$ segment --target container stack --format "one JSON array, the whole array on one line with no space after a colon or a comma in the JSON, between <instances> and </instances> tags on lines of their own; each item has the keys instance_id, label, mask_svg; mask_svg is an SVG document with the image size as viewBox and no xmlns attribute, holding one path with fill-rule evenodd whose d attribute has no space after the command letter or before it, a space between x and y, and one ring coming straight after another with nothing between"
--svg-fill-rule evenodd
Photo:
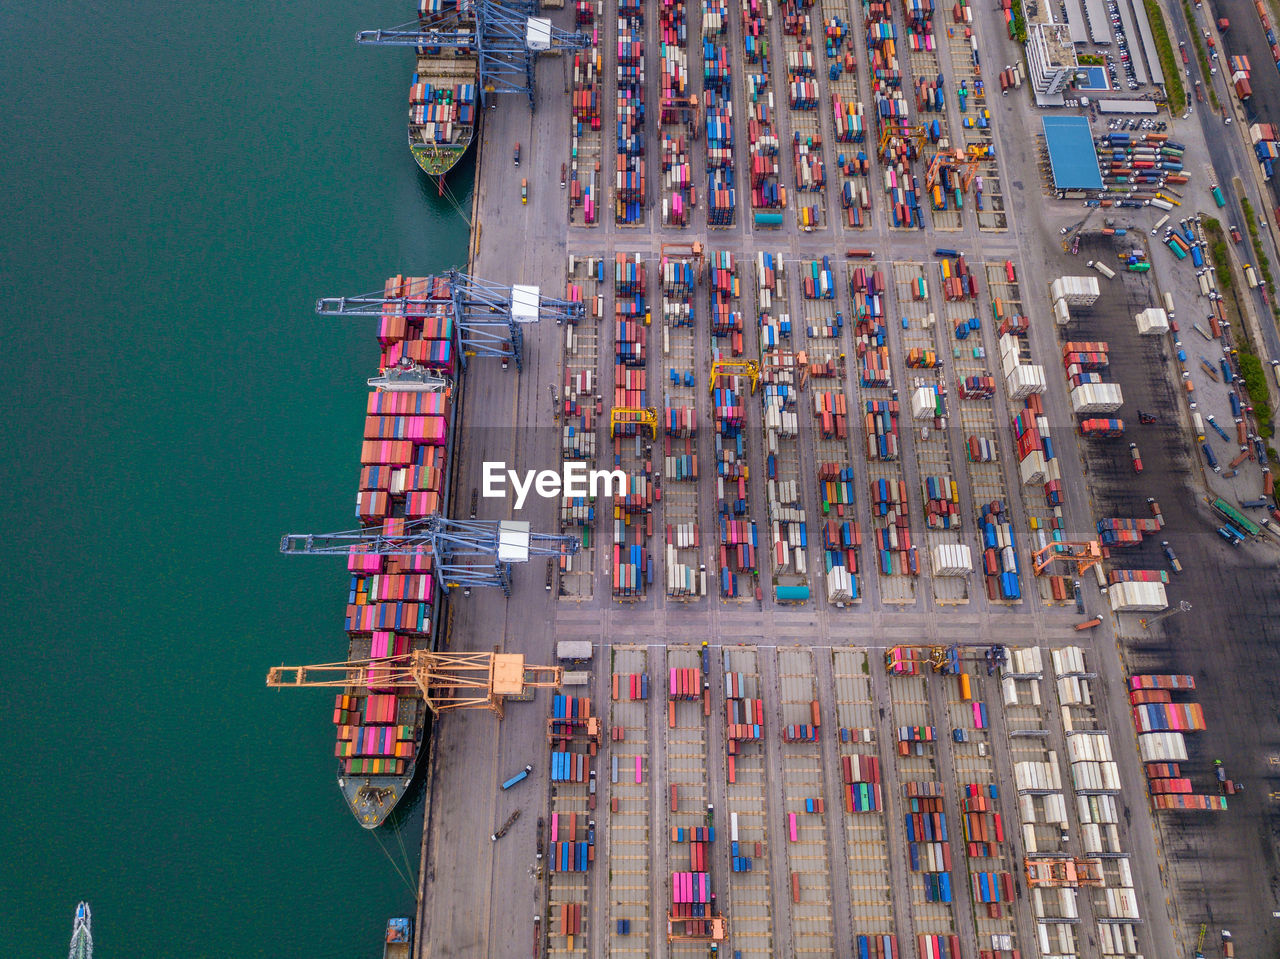
<instances>
[{"instance_id":1,"label":"container stack","mask_svg":"<svg viewBox=\"0 0 1280 959\"><path fill-rule=\"evenodd\" d=\"M770 65L768 44L769 30L762 3L756 0L743 4L742 18L743 30L743 50L745 62L753 67L746 75L746 84L749 114L748 119L749 166L751 179L752 207L758 211L780 210L786 206L786 192L781 183L778 159L780 142L776 126L777 118L770 78ZM781 213L757 212L755 222L757 226L779 227L783 224Z\"/></svg>"},{"instance_id":2,"label":"container stack","mask_svg":"<svg viewBox=\"0 0 1280 959\"><path fill-rule=\"evenodd\" d=\"M852 602L859 599L857 579L857 550L862 544L860 525L852 520L839 520L827 519L823 525L823 539L824 561L826 568L828 601L833 604ZM845 478L835 481L828 481L824 486L830 494L830 484L835 482L836 495L843 495L846 486L852 506L852 468L832 471Z\"/></svg>"},{"instance_id":3,"label":"container stack","mask_svg":"<svg viewBox=\"0 0 1280 959\"><path fill-rule=\"evenodd\" d=\"M778 158L780 141L775 128L776 119L767 73L752 73L747 75L749 116L747 126L752 207L757 210L775 210L784 208L786 204L785 188L781 184ZM781 216L774 218L756 216L756 224L764 226L781 226Z\"/></svg>"},{"instance_id":4,"label":"container stack","mask_svg":"<svg viewBox=\"0 0 1280 959\"><path fill-rule=\"evenodd\" d=\"M999 858L1001 854L999 846L1004 842L1004 824L1002 815L996 809L995 801L999 798L998 787L994 785L966 784L963 788L962 819L963 839L969 859ZM1003 888L1004 878L999 880Z\"/></svg>"},{"instance_id":5,"label":"container stack","mask_svg":"<svg viewBox=\"0 0 1280 959\"><path fill-rule=\"evenodd\" d=\"M747 518L747 470L741 424L741 402L732 390L717 388L714 396L717 430L716 435L719 501L719 562L722 598L747 598L753 591L758 569L757 562L758 535L755 523Z\"/></svg>"},{"instance_id":6,"label":"container stack","mask_svg":"<svg viewBox=\"0 0 1280 959\"><path fill-rule=\"evenodd\" d=\"M693 297L696 274L691 260L664 257L660 263L663 323L663 354L666 367L662 429L664 476L672 490L694 489L700 475L696 436L695 377L692 367L695 344ZM705 594L705 570L699 568L701 554L700 533L694 509L683 496L668 497L665 528L667 596L679 599L693 598Z\"/></svg>"},{"instance_id":7,"label":"container stack","mask_svg":"<svg viewBox=\"0 0 1280 959\"><path fill-rule=\"evenodd\" d=\"M716 251L711 254L710 273L710 302L711 314L710 327L713 338L728 339L731 355L742 356L744 348L744 316L736 307L741 293L740 286L741 282L735 257L729 251Z\"/></svg>"},{"instance_id":8,"label":"container stack","mask_svg":"<svg viewBox=\"0 0 1280 959\"><path fill-rule=\"evenodd\" d=\"M845 811L849 813L860 812L879 812L883 810L880 764L877 757L854 754L841 756L842 772L842 792Z\"/></svg>"},{"instance_id":9,"label":"container stack","mask_svg":"<svg viewBox=\"0 0 1280 959\"><path fill-rule=\"evenodd\" d=\"M908 845L908 861L911 871L923 874L926 901L948 904L952 902L951 852L948 835L946 815L943 809L942 784L937 782L907 782L903 784L905 833ZM905 745L910 745L910 741L900 741L900 748Z\"/></svg>"},{"instance_id":10,"label":"container stack","mask_svg":"<svg viewBox=\"0 0 1280 959\"><path fill-rule=\"evenodd\" d=\"M381 348L380 368L385 370L407 361L451 377L456 372L455 331L452 316L452 296L449 281L444 277L410 277L396 276L388 279L384 285L384 297L401 301L384 305L378 335Z\"/></svg>"},{"instance_id":11,"label":"container stack","mask_svg":"<svg viewBox=\"0 0 1280 959\"><path fill-rule=\"evenodd\" d=\"M763 353L762 391L766 474L766 505L771 538L771 549L774 574L801 577L808 576L807 541L807 519L801 494L802 484L798 470L800 459L798 442L799 426L796 357L791 351L771 350Z\"/></svg>"},{"instance_id":12,"label":"container stack","mask_svg":"<svg viewBox=\"0 0 1280 959\"><path fill-rule=\"evenodd\" d=\"M1225 797L1194 794L1191 779L1183 776L1179 763L1186 754L1182 733L1202 731L1206 728L1202 706L1195 703L1173 703L1173 695L1194 692L1196 685L1194 677L1187 675L1133 675L1129 681L1129 693L1134 724L1141 744L1149 744L1143 754L1150 793L1157 809L1225 809ZM1234 793L1236 784L1225 780L1220 784L1224 793Z\"/></svg>"},{"instance_id":13,"label":"container stack","mask_svg":"<svg viewBox=\"0 0 1280 959\"><path fill-rule=\"evenodd\" d=\"M646 429L638 414L628 413L623 421L616 425L612 439L614 468L622 470L627 476L626 495L614 499L612 577L614 598L633 601L642 597L652 580L653 564L646 540L652 535L653 513L652 455L646 445ZM639 256L618 253L614 261L615 321L615 383L613 405L614 409L643 410L650 406L647 385L646 269Z\"/></svg>"},{"instance_id":14,"label":"container stack","mask_svg":"<svg viewBox=\"0 0 1280 959\"><path fill-rule=\"evenodd\" d=\"M700 701L703 697L703 689L704 673L698 668L677 668L673 667L669 671L669 699L679 701Z\"/></svg>"},{"instance_id":15,"label":"container stack","mask_svg":"<svg viewBox=\"0 0 1280 959\"><path fill-rule=\"evenodd\" d=\"M1003 504L998 501L982 505L979 527L984 552L983 565L989 599L993 601L1020 601L1019 565L1012 525L1008 520Z\"/></svg>"},{"instance_id":16,"label":"container stack","mask_svg":"<svg viewBox=\"0 0 1280 959\"><path fill-rule=\"evenodd\" d=\"M832 100L833 114L835 119L836 135L837 142L843 142L860 143L864 141L865 131L865 120L861 101L844 102L838 95L833 95ZM865 155L861 155L864 161Z\"/></svg>"},{"instance_id":17,"label":"container stack","mask_svg":"<svg viewBox=\"0 0 1280 959\"><path fill-rule=\"evenodd\" d=\"M1108 345L1105 341L1070 341L1063 344L1063 365L1070 389L1070 394L1073 410L1078 414L1110 413L1116 411L1123 403L1123 395L1119 384L1105 381L1102 376L1109 366Z\"/></svg>"},{"instance_id":18,"label":"container stack","mask_svg":"<svg viewBox=\"0 0 1280 959\"><path fill-rule=\"evenodd\" d=\"M419 74L414 73L409 94L410 112L410 134L413 142L440 144L454 143L457 127L474 125L476 108L477 88L475 84L459 84L437 87L421 81Z\"/></svg>"},{"instance_id":19,"label":"container stack","mask_svg":"<svg viewBox=\"0 0 1280 959\"><path fill-rule=\"evenodd\" d=\"M764 719L763 700L749 697L746 693L748 678L744 673L725 671L726 718L726 732L729 743L730 765L729 783L736 781L733 756L737 754L737 743L758 740L763 736Z\"/></svg>"},{"instance_id":20,"label":"container stack","mask_svg":"<svg viewBox=\"0 0 1280 959\"><path fill-rule=\"evenodd\" d=\"M1229 56L1230 80L1239 99L1243 102L1248 100L1252 95L1251 82L1251 67L1247 56L1241 55Z\"/></svg>"},{"instance_id":21,"label":"container stack","mask_svg":"<svg viewBox=\"0 0 1280 959\"><path fill-rule=\"evenodd\" d=\"M418 730L411 724L400 724L400 699L392 694L371 693L367 695L338 694L335 699L334 721L337 728L337 740L335 752L345 772L352 775L403 775L409 762L415 757ZM392 649L390 632L375 634L375 647L378 635L388 638L383 648Z\"/></svg>"},{"instance_id":22,"label":"container stack","mask_svg":"<svg viewBox=\"0 0 1280 959\"><path fill-rule=\"evenodd\" d=\"M957 529L961 528L958 487L955 481L948 475L927 475L921 478L926 526L931 529Z\"/></svg>"},{"instance_id":23,"label":"container stack","mask_svg":"<svg viewBox=\"0 0 1280 959\"><path fill-rule=\"evenodd\" d=\"M931 554L933 569L933 575L941 577L954 576L968 576L972 571L973 567L970 546L962 544L944 544L933 547Z\"/></svg>"},{"instance_id":24,"label":"container stack","mask_svg":"<svg viewBox=\"0 0 1280 959\"><path fill-rule=\"evenodd\" d=\"M954 260L944 257L939 261L938 266L941 277L944 297L947 301L956 302L968 299L975 300L978 294L976 275L971 271L964 256L960 255Z\"/></svg>"},{"instance_id":25,"label":"container stack","mask_svg":"<svg viewBox=\"0 0 1280 959\"><path fill-rule=\"evenodd\" d=\"M620 225L641 225L647 198L645 159L645 33L643 8L639 0L620 0L618 10L616 128L617 152L615 194L615 220Z\"/></svg>"},{"instance_id":26,"label":"container stack","mask_svg":"<svg viewBox=\"0 0 1280 959\"><path fill-rule=\"evenodd\" d=\"M819 134L802 135L799 131L793 134L793 161L798 191L817 193L824 191L826 186L826 174L822 151L822 140ZM802 222L801 226L808 225Z\"/></svg>"},{"instance_id":27,"label":"container stack","mask_svg":"<svg viewBox=\"0 0 1280 959\"><path fill-rule=\"evenodd\" d=\"M1109 548L1125 547L1138 545L1145 535L1159 532L1161 525L1156 518L1141 517L1137 518L1104 518L1097 521L1096 528L1102 545Z\"/></svg>"},{"instance_id":28,"label":"container stack","mask_svg":"<svg viewBox=\"0 0 1280 959\"><path fill-rule=\"evenodd\" d=\"M859 934L855 938L855 959L899 959L899 953L896 935L888 934L866 935Z\"/></svg>"},{"instance_id":29,"label":"container stack","mask_svg":"<svg viewBox=\"0 0 1280 959\"><path fill-rule=\"evenodd\" d=\"M550 859L552 872L587 872L595 857L594 842L584 841L589 832L585 815L577 813L566 813L552 812L550 824ZM561 923L571 929L580 931L580 913L576 918L570 915ZM569 906L571 913L575 909L580 910L580 906Z\"/></svg>"},{"instance_id":30,"label":"container stack","mask_svg":"<svg viewBox=\"0 0 1280 959\"><path fill-rule=\"evenodd\" d=\"M1060 325L1064 325L1070 320L1070 310L1091 308L1100 295L1100 288L1096 277L1065 276L1053 280L1049 286L1049 295L1056 321Z\"/></svg>"},{"instance_id":31,"label":"container stack","mask_svg":"<svg viewBox=\"0 0 1280 959\"><path fill-rule=\"evenodd\" d=\"M707 147L707 167L710 202L708 225L712 227L728 227L734 225L736 204L734 177L734 146L731 57L727 47L716 43L706 35L707 26L704 21L703 58L704 100Z\"/></svg>"},{"instance_id":32,"label":"container stack","mask_svg":"<svg viewBox=\"0 0 1280 959\"><path fill-rule=\"evenodd\" d=\"M685 918L699 918L708 916L712 899L710 876L709 872L672 872L672 916Z\"/></svg>"},{"instance_id":33,"label":"container stack","mask_svg":"<svg viewBox=\"0 0 1280 959\"><path fill-rule=\"evenodd\" d=\"M686 12L684 0L663 0L660 10L659 30L661 67L660 86L660 133L663 188L663 224L671 226L688 226L693 198L693 175L687 149L688 138L694 133L694 96L689 85Z\"/></svg>"},{"instance_id":34,"label":"container stack","mask_svg":"<svg viewBox=\"0 0 1280 959\"><path fill-rule=\"evenodd\" d=\"M914 646L895 646L886 651L885 656L886 671L892 675L908 676L913 675L920 675L928 665L921 647Z\"/></svg>"},{"instance_id":35,"label":"container stack","mask_svg":"<svg viewBox=\"0 0 1280 959\"><path fill-rule=\"evenodd\" d=\"M611 677L612 695L613 701L643 701L648 699L649 689L649 680L647 674L627 674L613 673Z\"/></svg>"},{"instance_id":36,"label":"container stack","mask_svg":"<svg viewBox=\"0 0 1280 959\"><path fill-rule=\"evenodd\" d=\"M864 422L869 459L884 461L895 461L899 459L899 443L898 426L899 404L897 400L866 400Z\"/></svg>"},{"instance_id":37,"label":"container stack","mask_svg":"<svg viewBox=\"0 0 1280 959\"><path fill-rule=\"evenodd\" d=\"M1169 607L1164 584L1159 582L1119 582L1108 587L1107 592L1112 609L1118 612L1157 612Z\"/></svg>"},{"instance_id":38,"label":"container stack","mask_svg":"<svg viewBox=\"0 0 1280 959\"><path fill-rule=\"evenodd\" d=\"M1280 137L1280 127L1270 123L1255 123L1250 126L1249 131L1250 140L1254 148L1256 157L1264 176L1269 180L1274 175L1277 163L1280 159L1280 145L1276 142Z\"/></svg>"},{"instance_id":39,"label":"container stack","mask_svg":"<svg viewBox=\"0 0 1280 959\"><path fill-rule=\"evenodd\" d=\"M568 186L570 210L582 207L585 223L591 225L598 222L597 170L580 170L577 158L582 138L589 134L599 135L602 130L600 80L602 68L602 57L599 45L600 30L596 28L586 31L592 40L586 49L574 52L572 61L570 99L571 105L571 169ZM595 3L590 0L578 0L575 6L578 27L593 27L596 19Z\"/></svg>"},{"instance_id":40,"label":"container stack","mask_svg":"<svg viewBox=\"0 0 1280 959\"><path fill-rule=\"evenodd\" d=\"M888 388L892 387L892 378L885 318L886 302L886 279L883 271L857 267L850 273L849 285L854 321L854 348L858 358L861 385Z\"/></svg>"}]
</instances>

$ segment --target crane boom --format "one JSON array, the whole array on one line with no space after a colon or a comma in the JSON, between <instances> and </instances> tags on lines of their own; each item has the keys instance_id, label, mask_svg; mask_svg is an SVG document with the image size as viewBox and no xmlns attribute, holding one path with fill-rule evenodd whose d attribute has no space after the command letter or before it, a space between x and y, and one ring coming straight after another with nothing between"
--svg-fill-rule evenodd
<instances>
[{"instance_id":1,"label":"crane boom","mask_svg":"<svg viewBox=\"0 0 1280 959\"><path fill-rule=\"evenodd\" d=\"M504 700L508 697L519 697L533 689L558 687L563 679L563 668L527 665L522 654L490 653L444 653L425 650L415 650L400 656L304 666L279 666L269 668L266 683L269 687L299 687L389 689L418 688L430 709L436 714L453 709L488 708L502 717Z\"/></svg>"},{"instance_id":2,"label":"crane boom","mask_svg":"<svg viewBox=\"0 0 1280 959\"><path fill-rule=\"evenodd\" d=\"M538 53L585 49L591 44L589 34L566 31L553 26L548 19L536 16L537 2L517 2L499 3L494 0L475 0L463 14L449 14L431 19L428 23L411 22L392 28L361 31L356 35L356 42L363 45L424 48L460 48L477 54L482 105L488 105L488 94L525 93L533 110L534 106L534 67Z\"/></svg>"}]
</instances>

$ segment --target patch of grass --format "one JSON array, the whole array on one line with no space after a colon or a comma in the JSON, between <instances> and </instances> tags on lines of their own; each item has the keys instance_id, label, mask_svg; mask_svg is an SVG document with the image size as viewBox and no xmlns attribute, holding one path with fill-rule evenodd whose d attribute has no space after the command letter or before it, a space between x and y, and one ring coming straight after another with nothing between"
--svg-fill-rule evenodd
<instances>
[{"instance_id":1,"label":"patch of grass","mask_svg":"<svg viewBox=\"0 0 1280 959\"><path fill-rule=\"evenodd\" d=\"M1077 57L1078 64L1089 66L1100 66L1105 64L1105 58L1100 55L1086 54L1082 54Z\"/></svg>"},{"instance_id":2,"label":"patch of grass","mask_svg":"<svg viewBox=\"0 0 1280 959\"><path fill-rule=\"evenodd\" d=\"M1243 307L1238 301L1238 293L1225 299L1233 327L1239 333L1233 338L1239 366L1261 435L1274 436L1274 415L1271 406L1266 372L1257 354L1248 325L1243 316ZM1233 276L1220 222L1213 218L1206 218L1201 225L1212 242L1211 246L1219 289L1231 292ZM1256 224L1249 201L1242 197L1242 207L1250 222ZM1256 228L1250 231L1252 237L1256 232Z\"/></svg>"},{"instance_id":3,"label":"patch of grass","mask_svg":"<svg viewBox=\"0 0 1280 959\"><path fill-rule=\"evenodd\" d=\"M1166 23L1161 10L1156 0L1144 0L1144 5L1152 30L1165 80L1166 94L1171 107L1178 109L1185 108L1187 94L1183 84L1183 75L1174 54Z\"/></svg>"},{"instance_id":4,"label":"patch of grass","mask_svg":"<svg viewBox=\"0 0 1280 959\"><path fill-rule=\"evenodd\" d=\"M1026 22L1021 0L1011 6L1012 19L1009 25L1010 38L1016 42L1025 44L1027 39Z\"/></svg>"},{"instance_id":5,"label":"patch of grass","mask_svg":"<svg viewBox=\"0 0 1280 959\"><path fill-rule=\"evenodd\" d=\"M1273 413L1269 400L1269 393L1266 375L1260 359L1252 351L1250 346L1247 352L1245 343L1237 344L1239 350L1238 359L1240 369L1258 424L1261 436L1274 436Z\"/></svg>"},{"instance_id":6,"label":"patch of grass","mask_svg":"<svg viewBox=\"0 0 1280 959\"><path fill-rule=\"evenodd\" d=\"M1229 259L1228 250L1220 222L1215 218L1207 217L1201 222L1206 235L1211 241L1210 249L1213 262L1217 272L1217 284L1223 290L1231 290L1233 277Z\"/></svg>"},{"instance_id":7,"label":"patch of grass","mask_svg":"<svg viewBox=\"0 0 1280 959\"><path fill-rule=\"evenodd\" d=\"M1259 275L1266 286L1270 305L1270 312L1274 318L1280 321L1280 310L1276 302L1274 281L1270 270L1269 259L1266 255L1259 240L1259 231L1256 214L1248 197L1241 192L1241 205L1244 214L1253 252L1256 259L1256 265Z\"/></svg>"}]
</instances>

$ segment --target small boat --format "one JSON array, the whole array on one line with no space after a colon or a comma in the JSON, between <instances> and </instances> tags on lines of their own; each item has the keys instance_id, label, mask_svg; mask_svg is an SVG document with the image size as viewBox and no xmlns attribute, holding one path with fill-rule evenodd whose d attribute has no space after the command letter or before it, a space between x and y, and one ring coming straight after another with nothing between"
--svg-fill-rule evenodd
<instances>
[{"instance_id":1,"label":"small boat","mask_svg":"<svg viewBox=\"0 0 1280 959\"><path fill-rule=\"evenodd\" d=\"M69 959L92 959L93 951L93 944L91 930L91 911L87 902L81 901L77 906L73 924L73 929L70 944Z\"/></svg>"},{"instance_id":2,"label":"small boat","mask_svg":"<svg viewBox=\"0 0 1280 959\"><path fill-rule=\"evenodd\" d=\"M390 918L387 924L384 949L384 959L408 959L412 953L413 935L413 919L405 917Z\"/></svg>"}]
</instances>

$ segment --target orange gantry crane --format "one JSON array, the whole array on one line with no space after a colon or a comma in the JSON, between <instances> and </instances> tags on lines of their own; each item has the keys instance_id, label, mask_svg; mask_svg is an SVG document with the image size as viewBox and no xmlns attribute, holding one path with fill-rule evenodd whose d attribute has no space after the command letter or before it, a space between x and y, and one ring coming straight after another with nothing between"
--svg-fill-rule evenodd
<instances>
[{"instance_id":1,"label":"orange gantry crane","mask_svg":"<svg viewBox=\"0 0 1280 959\"><path fill-rule=\"evenodd\" d=\"M667 942L707 942L718 943L725 940L727 933L725 917L718 915L698 918L682 917L668 913L667 922Z\"/></svg>"},{"instance_id":2,"label":"orange gantry crane","mask_svg":"<svg viewBox=\"0 0 1280 959\"><path fill-rule=\"evenodd\" d=\"M960 150L945 150L934 154L930 160L926 175L926 188L931 191L936 184L941 167L945 164L951 166L960 177L963 191L967 193L977 170L979 159Z\"/></svg>"},{"instance_id":3,"label":"orange gantry crane","mask_svg":"<svg viewBox=\"0 0 1280 959\"><path fill-rule=\"evenodd\" d=\"M660 248L660 260L667 257L689 259L693 260L696 266L696 278L698 282L702 281L705 270L705 256L702 243L698 240L690 243L661 243Z\"/></svg>"},{"instance_id":4,"label":"orange gantry crane","mask_svg":"<svg viewBox=\"0 0 1280 959\"><path fill-rule=\"evenodd\" d=\"M1081 575L1092 567L1102 562L1101 544L1097 541L1062 541L1049 544L1033 552L1034 574L1040 576L1055 562L1075 563L1077 575Z\"/></svg>"},{"instance_id":5,"label":"orange gantry crane","mask_svg":"<svg viewBox=\"0 0 1280 959\"><path fill-rule=\"evenodd\" d=\"M436 714L455 709L488 708L502 719L505 699L521 697L535 689L559 687L563 678L562 667L534 666L526 664L523 654L496 653L444 653L417 649L407 654L379 659L303 666L274 666L268 672L267 685L273 687L352 687L360 689L415 689L421 692L428 707Z\"/></svg>"},{"instance_id":6,"label":"orange gantry crane","mask_svg":"<svg viewBox=\"0 0 1280 959\"><path fill-rule=\"evenodd\" d=\"M1100 860L1062 856L1035 859L1029 858L1024 859L1027 879L1029 887L1066 887L1099 886L1103 885Z\"/></svg>"}]
</instances>

